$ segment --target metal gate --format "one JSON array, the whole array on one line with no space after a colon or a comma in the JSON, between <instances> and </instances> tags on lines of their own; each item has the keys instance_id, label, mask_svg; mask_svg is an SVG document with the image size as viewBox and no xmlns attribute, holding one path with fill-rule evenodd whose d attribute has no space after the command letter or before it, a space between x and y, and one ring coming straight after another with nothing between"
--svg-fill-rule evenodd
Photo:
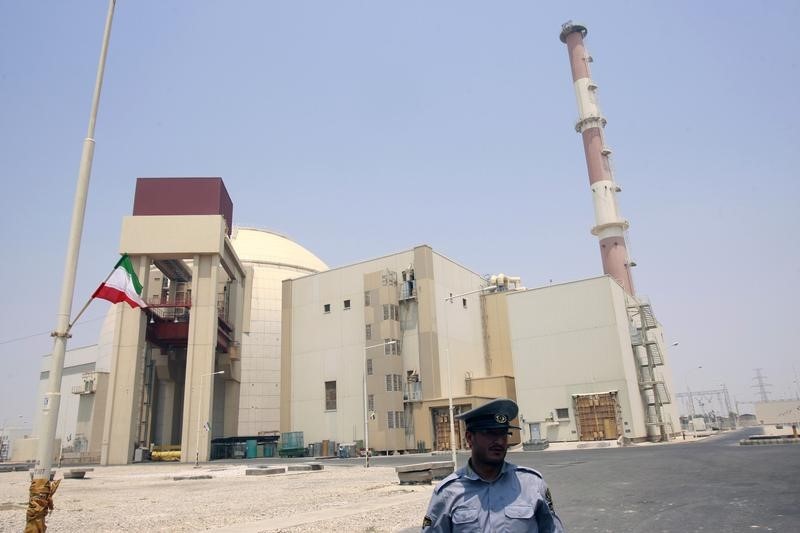
<instances>
[{"instance_id":1,"label":"metal gate","mask_svg":"<svg viewBox=\"0 0 800 533\"><path fill-rule=\"evenodd\" d=\"M579 440L584 441L605 440L616 439L621 435L620 424L620 410L617 400L617 392L602 393L581 395L574 396L576 417Z\"/></svg>"},{"instance_id":2,"label":"metal gate","mask_svg":"<svg viewBox=\"0 0 800 533\"><path fill-rule=\"evenodd\" d=\"M432 414L434 429L434 449L440 451L451 450L450 439L449 408L445 407L432 409ZM456 449L462 449L466 447L466 443L462 437L462 421L458 419L454 419L454 428L456 443ZM454 406L454 413L457 415L470 409L469 405L462 409L462 406Z\"/></svg>"}]
</instances>

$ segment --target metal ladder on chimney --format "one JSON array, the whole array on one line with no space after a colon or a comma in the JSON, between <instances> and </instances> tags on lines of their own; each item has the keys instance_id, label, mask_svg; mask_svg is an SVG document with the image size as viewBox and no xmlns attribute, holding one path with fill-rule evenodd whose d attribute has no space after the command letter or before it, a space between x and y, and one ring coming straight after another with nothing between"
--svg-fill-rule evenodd
<instances>
[{"instance_id":1,"label":"metal ladder on chimney","mask_svg":"<svg viewBox=\"0 0 800 533\"><path fill-rule=\"evenodd\" d=\"M663 416L663 405L672 402L664 381L655 374L655 366L664 366L664 358L660 346L657 341L650 339L648 331L658 327L658 323L649 303L639 303L639 305L628 307L630 319L636 330L632 337L632 344L639 368L639 387L648 409L646 420L646 425L657 427L662 441L668 440L669 430Z\"/></svg>"}]
</instances>

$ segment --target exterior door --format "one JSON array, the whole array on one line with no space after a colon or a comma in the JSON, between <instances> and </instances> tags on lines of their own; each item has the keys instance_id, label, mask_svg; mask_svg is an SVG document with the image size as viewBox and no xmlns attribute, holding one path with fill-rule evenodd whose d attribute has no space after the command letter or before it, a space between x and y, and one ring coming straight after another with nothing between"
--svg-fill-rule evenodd
<instances>
[{"instance_id":1,"label":"exterior door","mask_svg":"<svg viewBox=\"0 0 800 533\"><path fill-rule=\"evenodd\" d=\"M615 392L588 395L575 396L575 408L580 441L606 440L615 439L620 436L619 427L618 406Z\"/></svg>"}]
</instances>

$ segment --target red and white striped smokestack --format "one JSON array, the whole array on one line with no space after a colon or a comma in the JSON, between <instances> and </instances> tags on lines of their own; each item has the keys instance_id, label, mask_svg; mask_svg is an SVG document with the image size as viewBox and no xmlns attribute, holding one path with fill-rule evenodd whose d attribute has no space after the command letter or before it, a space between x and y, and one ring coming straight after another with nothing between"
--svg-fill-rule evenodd
<instances>
[{"instance_id":1,"label":"red and white striped smokestack","mask_svg":"<svg viewBox=\"0 0 800 533\"><path fill-rule=\"evenodd\" d=\"M578 104L579 116L575 128L582 136L595 212L595 225L591 231L599 240L604 273L611 276L619 282L627 293L634 295L634 288L630 267L635 265L629 260L626 244L625 233L629 226L628 222L619 215L616 194L621 190L614 181L609 158L611 152L604 143L604 129L607 120L602 116L597 97L597 85L592 81L588 63L592 61L584 45L584 38L588 32L586 27L569 21L561 26L560 40L567 45L571 66L573 82Z\"/></svg>"}]
</instances>

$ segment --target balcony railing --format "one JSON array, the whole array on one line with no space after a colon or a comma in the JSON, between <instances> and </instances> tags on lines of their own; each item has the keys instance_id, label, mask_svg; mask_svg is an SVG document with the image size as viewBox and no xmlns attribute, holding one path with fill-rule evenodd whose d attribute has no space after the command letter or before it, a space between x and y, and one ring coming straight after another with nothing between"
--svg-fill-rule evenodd
<instances>
[{"instance_id":1,"label":"balcony railing","mask_svg":"<svg viewBox=\"0 0 800 533\"><path fill-rule=\"evenodd\" d=\"M421 382L409 382L404 385L404 402L415 402L422 401L422 386Z\"/></svg>"}]
</instances>

